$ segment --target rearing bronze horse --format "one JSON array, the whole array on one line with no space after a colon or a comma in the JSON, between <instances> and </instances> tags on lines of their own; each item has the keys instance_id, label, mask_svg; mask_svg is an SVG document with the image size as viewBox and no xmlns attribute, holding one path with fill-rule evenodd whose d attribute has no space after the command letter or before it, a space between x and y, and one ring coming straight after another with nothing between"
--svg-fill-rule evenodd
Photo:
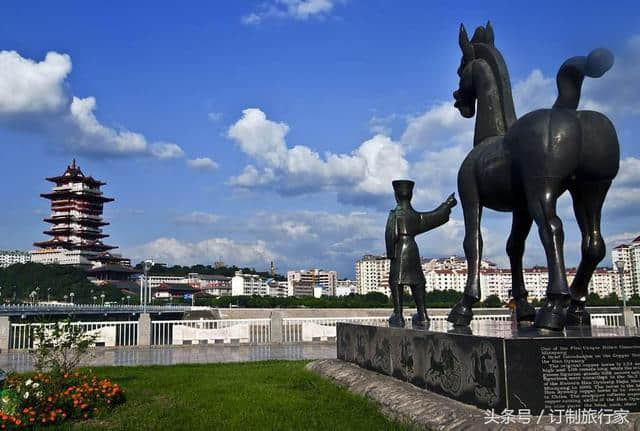
<instances>
[{"instance_id":1,"label":"rearing bronze horse","mask_svg":"<svg viewBox=\"0 0 640 431\"><path fill-rule=\"evenodd\" d=\"M474 147L463 162L458 175L458 185L465 221L464 251L468 262L467 282L462 300L452 310L447 319L457 325L468 325L472 317L472 305L480 299L480 262L482 254L481 219L483 207L513 213L512 227L507 247L512 273L512 293L516 303L516 316L519 321L535 320L535 326L560 331L567 325L589 325L590 317L585 310L588 283L596 266L605 257L605 245L600 232L601 211L606 194L619 169L619 146L615 129L607 117L596 111L577 111L584 76L601 77L613 64L613 55L605 49L596 49L586 57L572 57L561 66L557 76L558 97L552 109L539 109L516 119L509 76L503 57L494 45L494 32L489 22L486 27L477 28L470 42L463 25L459 33L459 44L463 54L458 73L460 78L459 89L454 92L455 106L466 119L476 115ZM522 272L525 241L534 220L537 224L540 238L545 250L549 273L545 304L538 312L528 303ZM570 288L567 283L563 250L564 237L562 223L556 212L557 199L567 190L571 193L576 218L582 234L582 256L576 276Z\"/></svg>"}]
</instances>

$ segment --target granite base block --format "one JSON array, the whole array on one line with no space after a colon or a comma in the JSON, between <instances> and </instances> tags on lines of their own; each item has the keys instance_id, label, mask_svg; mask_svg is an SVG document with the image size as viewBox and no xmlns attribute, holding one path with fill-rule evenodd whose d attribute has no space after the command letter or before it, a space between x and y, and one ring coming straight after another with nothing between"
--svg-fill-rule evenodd
<instances>
[{"instance_id":1,"label":"granite base block","mask_svg":"<svg viewBox=\"0 0 640 431\"><path fill-rule=\"evenodd\" d=\"M514 329L508 322L483 322L481 329L464 333L443 326L438 330L420 330L339 323L337 327L337 355L339 359L354 363L364 368L394 377L417 386L479 408L500 411L505 409L528 410L533 414L555 410L593 409L597 411L613 412L617 410L640 411L640 336L634 331L612 328L551 336L532 331Z\"/></svg>"}]
</instances>

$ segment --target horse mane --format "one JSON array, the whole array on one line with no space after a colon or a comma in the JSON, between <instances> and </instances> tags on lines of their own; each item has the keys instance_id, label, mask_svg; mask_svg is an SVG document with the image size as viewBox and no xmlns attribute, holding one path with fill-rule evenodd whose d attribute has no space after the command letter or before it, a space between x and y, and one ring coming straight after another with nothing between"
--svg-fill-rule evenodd
<instances>
[{"instance_id":1,"label":"horse mane","mask_svg":"<svg viewBox=\"0 0 640 431\"><path fill-rule=\"evenodd\" d=\"M507 131L517 119L514 106L511 88L511 84L508 70L503 57L494 45L494 41L493 30L489 22L486 27L479 26L474 33L471 43L474 49L474 57L485 60L490 67L494 75L496 82L501 103L501 111Z\"/></svg>"}]
</instances>

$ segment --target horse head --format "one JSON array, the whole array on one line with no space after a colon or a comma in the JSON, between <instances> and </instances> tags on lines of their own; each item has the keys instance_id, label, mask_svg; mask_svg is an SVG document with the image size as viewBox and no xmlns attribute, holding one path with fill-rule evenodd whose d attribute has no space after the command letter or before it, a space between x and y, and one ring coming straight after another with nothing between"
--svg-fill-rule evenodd
<instances>
[{"instance_id":1,"label":"horse head","mask_svg":"<svg viewBox=\"0 0 640 431\"><path fill-rule=\"evenodd\" d=\"M464 26L465 25L461 24L459 34L459 43L462 53L461 61L457 73L460 78L459 87L453 94L455 101L454 105L460 112L463 117L470 118L475 115L475 108L477 96L475 90L473 79L473 69L478 60L475 53L474 44L485 44L493 46L494 42L494 36L493 29L490 23L487 23L486 27L479 26L474 33L473 37L470 42Z\"/></svg>"}]
</instances>

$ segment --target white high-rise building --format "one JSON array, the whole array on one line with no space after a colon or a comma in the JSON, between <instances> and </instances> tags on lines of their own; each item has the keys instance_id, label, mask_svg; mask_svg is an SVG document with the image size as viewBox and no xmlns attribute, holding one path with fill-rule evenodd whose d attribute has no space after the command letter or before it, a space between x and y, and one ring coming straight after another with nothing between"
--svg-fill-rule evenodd
<instances>
[{"instance_id":1,"label":"white high-rise building","mask_svg":"<svg viewBox=\"0 0 640 431\"><path fill-rule=\"evenodd\" d=\"M357 293L363 295L372 292L379 292L390 296L389 281L390 260L383 256L365 255L356 262L356 287Z\"/></svg>"},{"instance_id":2,"label":"white high-rise building","mask_svg":"<svg viewBox=\"0 0 640 431\"><path fill-rule=\"evenodd\" d=\"M467 277L467 265L463 258L453 256L445 259L423 259L422 267L426 283L425 287L427 292L435 290L453 290L464 293ZM380 256L367 255L356 262L356 281L357 293L365 294L374 290L389 295L388 279L390 260ZM491 295L497 295L503 302L507 302L511 297L510 292L512 288L512 275L510 269L499 269L492 262L482 261L480 275L481 295L483 299ZM601 297L605 297L614 292L620 295L620 289L616 272L610 268L597 268L592 277L588 288L590 293L596 293ZM523 276L529 299L541 299L545 298L548 281L548 270L544 267L524 268ZM568 268L566 273L567 281L570 285L576 274L576 268Z\"/></svg>"},{"instance_id":3,"label":"white high-rise building","mask_svg":"<svg viewBox=\"0 0 640 431\"><path fill-rule=\"evenodd\" d=\"M612 259L614 267L618 261L624 262L624 281L625 291L628 297L634 294L640 294L640 236L629 243L619 245L612 250Z\"/></svg>"},{"instance_id":4,"label":"white high-rise building","mask_svg":"<svg viewBox=\"0 0 640 431\"><path fill-rule=\"evenodd\" d=\"M336 296L337 276L337 271L326 271L319 269L308 269L310 270L290 271L287 272L288 292L289 296L294 296L294 284L297 283L308 284L312 286L318 286L322 287L322 295L327 296Z\"/></svg>"},{"instance_id":5,"label":"white high-rise building","mask_svg":"<svg viewBox=\"0 0 640 431\"><path fill-rule=\"evenodd\" d=\"M16 264L23 264L31 261L31 257L30 253L16 250L10 251L0 250L0 268L5 268L11 265Z\"/></svg>"},{"instance_id":6,"label":"white high-rise building","mask_svg":"<svg viewBox=\"0 0 640 431\"><path fill-rule=\"evenodd\" d=\"M356 281L352 280L338 280L336 288L336 296L347 296L353 293L353 294L357 293L357 288Z\"/></svg>"},{"instance_id":7,"label":"white high-rise building","mask_svg":"<svg viewBox=\"0 0 640 431\"><path fill-rule=\"evenodd\" d=\"M239 271L235 275L231 280L231 292L232 296L248 295L246 296L256 295L265 296L269 295L269 286L266 281L256 274L245 274Z\"/></svg>"},{"instance_id":8,"label":"white high-rise building","mask_svg":"<svg viewBox=\"0 0 640 431\"><path fill-rule=\"evenodd\" d=\"M266 283L268 284L269 292L269 296L278 297L288 297L288 282L284 281L277 281L273 279L269 279Z\"/></svg>"}]
</instances>

